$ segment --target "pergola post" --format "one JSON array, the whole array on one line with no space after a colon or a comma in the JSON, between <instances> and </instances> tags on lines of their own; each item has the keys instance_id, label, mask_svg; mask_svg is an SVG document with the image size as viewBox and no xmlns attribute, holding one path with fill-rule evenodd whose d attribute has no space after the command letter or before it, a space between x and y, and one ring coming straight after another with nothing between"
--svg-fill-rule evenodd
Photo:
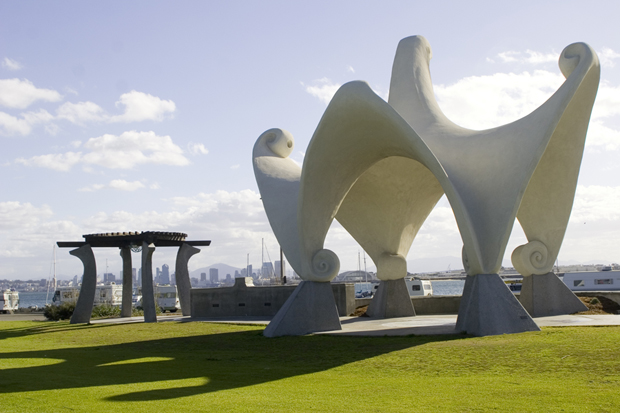
<instances>
[{"instance_id":1,"label":"pergola post","mask_svg":"<svg viewBox=\"0 0 620 413\"><path fill-rule=\"evenodd\" d=\"M152 264L152 255L155 250L155 245L143 241L142 246L142 304L145 322L157 322L157 318L155 306L155 301L153 285Z\"/></svg>"},{"instance_id":2,"label":"pergola post","mask_svg":"<svg viewBox=\"0 0 620 413\"><path fill-rule=\"evenodd\" d=\"M71 255L75 256L81 260L84 266L84 270L80 292L73 314L70 321L71 324L85 323L89 323L94 303L97 279L96 276L96 264L94 255L91 247L88 243L70 252Z\"/></svg>"},{"instance_id":3,"label":"pergola post","mask_svg":"<svg viewBox=\"0 0 620 413\"><path fill-rule=\"evenodd\" d=\"M182 313L183 316L191 316L191 302L190 297L191 283L189 275L188 264L189 259L194 255L202 251L184 242L179 248L176 260L175 274L177 287Z\"/></svg>"},{"instance_id":4,"label":"pergola post","mask_svg":"<svg viewBox=\"0 0 620 413\"><path fill-rule=\"evenodd\" d=\"M123 266L122 289L122 296L121 317L131 317L132 313L132 283L133 279L132 274L132 265L131 250L130 246L120 247L120 254L122 258Z\"/></svg>"}]
</instances>

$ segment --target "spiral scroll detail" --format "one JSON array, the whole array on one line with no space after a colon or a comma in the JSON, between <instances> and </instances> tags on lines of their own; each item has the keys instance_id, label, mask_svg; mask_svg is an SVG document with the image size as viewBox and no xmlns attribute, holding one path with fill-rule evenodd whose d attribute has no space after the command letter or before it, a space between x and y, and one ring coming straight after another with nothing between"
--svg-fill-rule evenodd
<instances>
[{"instance_id":1,"label":"spiral scroll detail","mask_svg":"<svg viewBox=\"0 0 620 413\"><path fill-rule=\"evenodd\" d=\"M278 128L274 128L266 131L259 137L259 141L262 141L269 149L272 152L279 157L286 158L292 153L294 144L293 136L287 131Z\"/></svg>"},{"instance_id":2,"label":"spiral scroll detail","mask_svg":"<svg viewBox=\"0 0 620 413\"><path fill-rule=\"evenodd\" d=\"M549 260L549 256L548 249L544 243L534 240L518 247L514 250L511 257L514 268L525 277L534 274L545 274L549 272L553 264L552 260Z\"/></svg>"},{"instance_id":3,"label":"spiral scroll detail","mask_svg":"<svg viewBox=\"0 0 620 413\"><path fill-rule=\"evenodd\" d=\"M589 48L586 44L582 43L574 43L567 46L562 52L560 56L558 64L561 71L565 78L568 78L572 72L576 69L580 62L585 59L589 55L592 59L592 54Z\"/></svg>"},{"instance_id":4,"label":"spiral scroll detail","mask_svg":"<svg viewBox=\"0 0 620 413\"><path fill-rule=\"evenodd\" d=\"M310 281L328 282L334 279L338 274L340 267L339 257L332 251L327 249L322 249L315 253L312 259L312 276Z\"/></svg>"}]
</instances>

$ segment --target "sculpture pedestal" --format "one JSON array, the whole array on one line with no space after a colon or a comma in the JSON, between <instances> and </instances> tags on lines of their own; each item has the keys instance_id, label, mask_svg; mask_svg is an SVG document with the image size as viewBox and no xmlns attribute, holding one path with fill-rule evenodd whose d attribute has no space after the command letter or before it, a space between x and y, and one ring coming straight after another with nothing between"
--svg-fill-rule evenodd
<instances>
[{"instance_id":1,"label":"sculpture pedestal","mask_svg":"<svg viewBox=\"0 0 620 413\"><path fill-rule=\"evenodd\" d=\"M465 332L475 336L482 336L517 333L529 331L540 331L540 329L516 298L498 274L480 274L472 276L467 276L459 310L456 326L456 330Z\"/></svg>"},{"instance_id":2,"label":"sculpture pedestal","mask_svg":"<svg viewBox=\"0 0 620 413\"><path fill-rule=\"evenodd\" d=\"M416 316L415 311L404 278L394 280L382 280L366 312L369 317L378 318L388 318Z\"/></svg>"},{"instance_id":3,"label":"sculpture pedestal","mask_svg":"<svg viewBox=\"0 0 620 413\"><path fill-rule=\"evenodd\" d=\"M521 303L532 317L539 317L570 314L582 311L587 311L587 306L580 301L579 299L553 272L545 274L535 274L523 277L523 283L520 298Z\"/></svg>"},{"instance_id":4,"label":"sculpture pedestal","mask_svg":"<svg viewBox=\"0 0 620 413\"><path fill-rule=\"evenodd\" d=\"M341 330L341 326L331 284L327 282L302 281L287 300L264 331L263 336L272 337L292 335L303 335L322 331Z\"/></svg>"}]
</instances>

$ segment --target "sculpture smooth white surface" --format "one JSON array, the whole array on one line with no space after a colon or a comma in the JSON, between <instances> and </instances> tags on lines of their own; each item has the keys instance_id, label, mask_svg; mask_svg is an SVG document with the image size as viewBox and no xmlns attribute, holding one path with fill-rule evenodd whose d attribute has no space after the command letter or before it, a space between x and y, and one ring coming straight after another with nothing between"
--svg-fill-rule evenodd
<instances>
[{"instance_id":1,"label":"sculpture smooth white surface","mask_svg":"<svg viewBox=\"0 0 620 413\"><path fill-rule=\"evenodd\" d=\"M549 273L559 251L571 210L589 120L600 77L598 58L592 49L584 43L570 44L560 55L559 66L567 81L542 105L525 117L506 125L482 131L469 130L453 123L441 111L434 97L429 68L431 49L425 37L415 36L401 40L396 53L388 103L376 95L366 83L357 81L343 85L330 102L309 144L301 170L288 156L292 149L293 139L289 132L273 129L262 134L254 147L254 164L256 177L270 223L290 263L303 280L326 283L338 275L339 261L335 253L324 248L324 240L333 219L337 218L374 260L380 280L400 279L406 275L406 256L417 232L441 196L445 193L453 210L463 242L463 262L468 275L497 275L515 219L519 219L529 242L512 253L513 266L525 276ZM497 282L475 282L468 280L471 288L466 288L457 326L473 334L490 334L534 329L533 322L506 330L502 327L484 326L479 314L487 310L479 306L477 288L483 288L491 306L506 306L506 317L524 317L504 291L493 292Z\"/></svg>"}]
</instances>

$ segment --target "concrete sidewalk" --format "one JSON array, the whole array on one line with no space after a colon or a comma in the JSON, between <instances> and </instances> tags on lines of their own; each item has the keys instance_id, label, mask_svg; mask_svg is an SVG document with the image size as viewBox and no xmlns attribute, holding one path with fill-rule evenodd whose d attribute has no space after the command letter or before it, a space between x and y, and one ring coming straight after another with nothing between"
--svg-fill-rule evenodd
<instances>
[{"instance_id":1,"label":"concrete sidewalk","mask_svg":"<svg viewBox=\"0 0 620 413\"><path fill-rule=\"evenodd\" d=\"M434 316L421 316L386 319L375 319L363 317L341 317L342 330L325 332L319 334L362 336L388 336L421 335L458 334L455 330L457 315L436 315ZM533 318L539 327L560 326L605 326L620 325L620 315L561 315L559 316Z\"/></svg>"},{"instance_id":2,"label":"concrete sidewalk","mask_svg":"<svg viewBox=\"0 0 620 413\"><path fill-rule=\"evenodd\" d=\"M390 336L456 334L455 327L457 315L435 315L433 316L421 316L384 319L375 319L367 317L340 317L342 330L337 330L318 333L319 334L363 336ZM533 318L539 327L557 326L607 326L620 325L620 315L563 315L559 316ZM267 325L271 319L267 317L239 317L217 318L195 318L171 315L158 316L158 322L174 321L181 322L202 322L238 324ZM92 320L91 324L110 324L143 322L143 317Z\"/></svg>"}]
</instances>

